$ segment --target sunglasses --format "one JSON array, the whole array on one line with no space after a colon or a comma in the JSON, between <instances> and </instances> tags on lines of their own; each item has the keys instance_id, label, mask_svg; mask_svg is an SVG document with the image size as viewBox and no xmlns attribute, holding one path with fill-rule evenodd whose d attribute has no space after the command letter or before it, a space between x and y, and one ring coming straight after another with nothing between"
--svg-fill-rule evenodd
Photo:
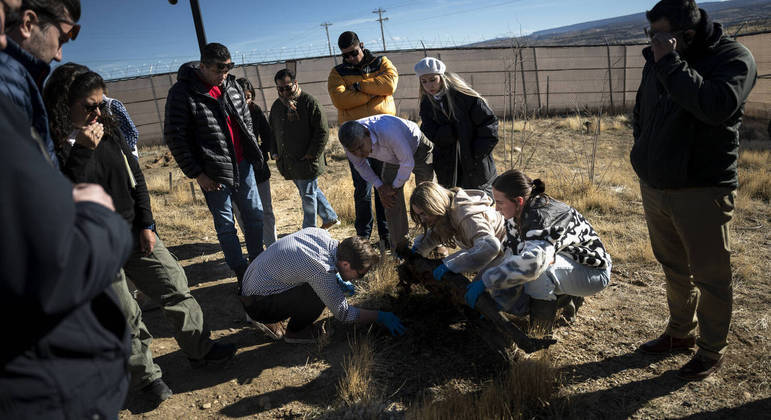
<instances>
[{"instance_id":1,"label":"sunglasses","mask_svg":"<svg viewBox=\"0 0 771 420\"><path fill-rule=\"evenodd\" d=\"M223 72L227 72L233 69L235 65L233 62L228 63L214 62L208 62L207 65L215 67L217 71L221 73Z\"/></svg>"},{"instance_id":2,"label":"sunglasses","mask_svg":"<svg viewBox=\"0 0 771 420\"><path fill-rule=\"evenodd\" d=\"M343 59L354 58L358 56L360 50L357 48L352 51L346 53L342 53L341 55Z\"/></svg>"},{"instance_id":3,"label":"sunglasses","mask_svg":"<svg viewBox=\"0 0 771 420\"><path fill-rule=\"evenodd\" d=\"M652 40L659 32L654 31L649 27L644 27L644 32L646 36L647 37ZM673 37L677 38L681 38L683 34L687 31L687 29L683 29L685 30L671 31L670 33Z\"/></svg>"},{"instance_id":4,"label":"sunglasses","mask_svg":"<svg viewBox=\"0 0 771 420\"><path fill-rule=\"evenodd\" d=\"M87 112L92 113L96 111L98 109L102 109L106 106L106 102L105 101L101 101L101 102L93 104L83 104L84 108Z\"/></svg>"},{"instance_id":5,"label":"sunglasses","mask_svg":"<svg viewBox=\"0 0 771 420\"><path fill-rule=\"evenodd\" d=\"M285 92L283 91L290 92L291 92L294 86L294 83L291 84L286 86L276 86L277 90L280 92Z\"/></svg>"},{"instance_id":6,"label":"sunglasses","mask_svg":"<svg viewBox=\"0 0 771 420\"><path fill-rule=\"evenodd\" d=\"M55 14L47 10L43 9L33 10L40 16L44 16L50 20L56 23L57 28L60 32L60 44L63 44L71 40L74 41L77 37L81 28L80 25L70 20L61 18ZM65 32L59 24L64 23L72 26L70 30Z\"/></svg>"}]
</instances>

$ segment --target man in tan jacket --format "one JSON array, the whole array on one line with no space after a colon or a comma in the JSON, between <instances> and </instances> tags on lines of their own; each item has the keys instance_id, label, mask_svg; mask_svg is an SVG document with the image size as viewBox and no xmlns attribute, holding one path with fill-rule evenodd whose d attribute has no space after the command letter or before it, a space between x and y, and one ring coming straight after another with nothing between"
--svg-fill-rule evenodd
<instances>
[{"instance_id":1,"label":"man in tan jacket","mask_svg":"<svg viewBox=\"0 0 771 420\"><path fill-rule=\"evenodd\" d=\"M366 49L354 32L348 31L341 34L338 39L338 45L342 53L343 63L334 67L330 72L328 80L328 91L334 105L338 110L338 123L380 114L396 115L396 109L393 97L398 81L397 68L384 56L374 56ZM351 171L354 187L355 213L355 227L358 236L369 238L372 230L372 185L362 178L352 166ZM385 248L390 248L388 227L386 223L384 210L376 190L375 195L375 203L379 236ZM376 173L382 172L382 162L369 158L370 165Z\"/></svg>"}]
</instances>

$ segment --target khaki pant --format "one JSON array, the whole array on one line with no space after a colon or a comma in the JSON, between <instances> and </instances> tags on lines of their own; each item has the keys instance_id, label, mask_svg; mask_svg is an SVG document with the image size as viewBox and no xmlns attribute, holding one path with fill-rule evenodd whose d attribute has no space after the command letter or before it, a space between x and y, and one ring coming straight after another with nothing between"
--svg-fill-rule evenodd
<instances>
[{"instance_id":1,"label":"khaki pant","mask_svg":"<svg viewBox=\"0 0 771 420\"><path fill-rule=\"evenodd\" d=\"M165 316L172 324L175 332L174 337L182 350L191 359L202 359L209 351L213 343L209 337L211 332L205 327L201 308L188 289L187 278L182 268L156 235L156 242L152 253L148 256L144 256L136 243L129 258L112 286L116 294L131 331L131 355L129 359L129 368L132 388L137 389L162 376L160 368L153 360L150 348L152 337L142 320L140 308L127 288L126 278L130 279L140 291L152 299L160 303Z\"/></svg>"},{"instance_id":2,"label":"khaki pant","mask_svg":"<svg viewBox=\"0 0 771 420\"><path fill-rule=\"evenodd\" d=\"M698 324L700 334L697 342L699 354L712 359L720 358L725 351L732 313L732 279L730 265L730 241L729 228L734 208L735 191L724 187L665 190L651 188L641 183L642 201L654 255L662 265L666 278L667 297L670 315L666 333L676 338L682 338L694 335Z\"/></svg>"},{"instance_id":3,"label":"khaki pant","mask_svg":"<svg viewBox=\"0 0 771 420\"><path fill-rule=\"evenodd\" d=\"M408 222L407 211L404 198L404 187L396 188L396 203L390 208L385 208L385 214L389 229L391 250L394 252L400 240L407 235L409 226ZM413 171L415 178L416 185L426 181L432 181L435 179L432 164L432 157L433 145L423 136L421 136L421 141L414 155L414 159L415 165ZM384 163L381 175L381 179L384 184L392 185L393 181L398 173L399 165L388 163Z\"/></svg>"}]
</instances>

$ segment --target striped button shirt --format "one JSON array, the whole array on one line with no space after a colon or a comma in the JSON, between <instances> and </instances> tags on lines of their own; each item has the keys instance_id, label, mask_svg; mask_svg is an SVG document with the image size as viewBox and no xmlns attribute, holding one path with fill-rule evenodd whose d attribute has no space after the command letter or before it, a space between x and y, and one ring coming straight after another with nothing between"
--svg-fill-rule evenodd
<instances>
[{"instance_id":1,"label":"striped button shirt","mask_svg":"<svg viewBox=\"0 0 771 420\"><path fill-rule=\"evenodd\" d=\"M349 305L337 283L336 274L336 255L339 242L331 237L326 230L318 228L305 228L293 234L281 238L259 255L250 265L244 275L242 290L243 296L266 296L280 293L308 282L320 299L336 318L344 322L351 322L359 319L359 309Z\"/></svg>"}]
</instances>

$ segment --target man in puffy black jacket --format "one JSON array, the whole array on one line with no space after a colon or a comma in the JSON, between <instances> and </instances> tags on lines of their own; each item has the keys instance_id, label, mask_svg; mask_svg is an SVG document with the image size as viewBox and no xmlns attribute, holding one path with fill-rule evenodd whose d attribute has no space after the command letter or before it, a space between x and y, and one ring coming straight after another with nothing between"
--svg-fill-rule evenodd
<instances>
[{"instance_id":1,"label":"man in puffy black jacket","mask_svg":"<svg viewBox=\"0 0 771 420\"><path fill-rule=\"evenodd\" d=\"M0 197L0 218L3 234L0 240L0 318L6 338L0 350L0 418L116 418L125 398L128 382L126 363L129 353L127 323L110 287L131 249L132 241L128 225L112 208L112 201L101 187L91 184L80 184L73 189L72 184L46 161L41 139L31 139L24 114L0 94L0 179L3 193Z\"/></svg>"},{"instance_id":2,"label":"man in puffy black jacket","mask_svg":"<svg viewBox=\"0 0 771 420\"><path fill-rule=\"evenodd\" d=\"M732 218L737 185L738 137L746 100L756 81L756 67L753 57L745 47L724 35L721 25L710 20L706 12L698 8L693 0L662 0L646 13L650 26L651 45L642 51L646 60L634 110L634 145L631 152L631 162L640 179L643 204L653 251L665 272L670 318L665 332L656 339L641 345L640 350L650 353L665 353L699 347L695 356L679 370L679 376L688 380L703 379L719 368L723 360L732 312L732 283L730 265L729 225ZM701 336L696 339L695 333L697 325Z\"/></svg>"},{"instance_id":3,"label":"man in puffy black jacket","mask_svg":"<svg viewBox=\"0 0 771 420\"><path fill-rule=\"evenodd\" d=\"M249 263L243 256L235 228L232 205L237 205L244 222L244 232L250 261L262 251L263 243L262 233L263 211L253 171L253 164L258 167L265 163L252 127L252 122L243 91L228 71L234 67L229 52L223 44L210 43L203 49L200 64L186 63L180 67L176 82L169 91L166 104L164 132L165 140L183 173L190 178L195 178L203 191L208 206L213 216L215 229L227 263L236 274L240 282Z\"/></svg>"}]
</instances>

